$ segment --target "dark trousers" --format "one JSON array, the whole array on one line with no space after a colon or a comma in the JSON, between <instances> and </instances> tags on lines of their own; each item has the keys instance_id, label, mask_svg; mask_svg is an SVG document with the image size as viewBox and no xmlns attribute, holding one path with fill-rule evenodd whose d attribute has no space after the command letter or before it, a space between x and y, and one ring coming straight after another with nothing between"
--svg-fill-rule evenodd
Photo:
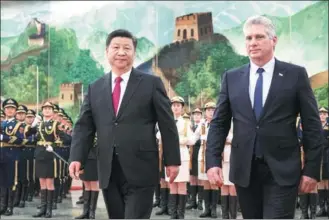
<instances>
[{"instance_id":1,"label":"dark trousers","mask_svg":"<svg viewBox=\"0 0 329 220\"><path fill-rule=\"evenodd\" d=\"M293 219L295 214L295 207L298 191L298 185L286 186L282 186L278 185L274 179L268 166L263 160L258 160L254 159L252 163L252 169L250 179L250 183L248 187L243 187L236 185L237 192L242 215L244 219L274 219L276 218Z\"/></svg>"},{"instance_id":2,"label":"dark trousers","mask_svg":"<svg viewBox=\"0 0 329 220\"><path fill-rule=\"evenodd\" d=\"M109 218L112 219L149 219L151 215L153 203L153 195L155 186L147 187L139 187L128 184L121 167L118 159L118 155L114 152L112 163L112 170L110 179L109 184L107 188L103 190L103 194Z\"/></svg>"}]
</instances>

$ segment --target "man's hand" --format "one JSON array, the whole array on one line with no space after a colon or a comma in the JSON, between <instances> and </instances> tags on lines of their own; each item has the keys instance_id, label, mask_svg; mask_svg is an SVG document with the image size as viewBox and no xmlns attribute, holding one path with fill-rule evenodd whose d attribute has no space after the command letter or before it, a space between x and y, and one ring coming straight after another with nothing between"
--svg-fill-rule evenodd
<instances>
[{"instance_id":1,"label":"man's hand","mask_svg":"<svg viewBox=\"0 0 329 220\"><path fill-rule=\"evenodd\" d=\"M169 178L169 183L173 183L175 179L178 175L179 171L179 166L167 166L166 169L166 174Z\"/></svg>"},{"instance_id":2,"label":"man's hand","mask_svg":"<svg viewBox=\"0 0 329 220\"><path fill-rule=\"evenodd\" d=\"M69 173L72 179L79 180L80 169L81 167L81 163L77 161L74 161L70 163L69 169Z\"/></svg>"},{"instance_id":3,"label":"man's hand","mask_svg":"<svg viewBox=\"0 0 329 220\"><path fill-rule=\"evenodd\" d=\"M312 191L316 188L317 184L317 180L314 179L307 176L302 176L300 181L299 190L300 192L305 193L311 193L311 191Z\"/></svg>"},{"instance_id":4,"label":"man's hand","mask_svg":"<svg viewBox=\"0 0 329 220\"><path fill-rule=\"evenodd\" d=\"M218 185L216 186L221 187L223 184L223 180L222 169L219 167L214 167L210 168L207 172L207 176L209 181L211 185Z\"/></svg>"}]
</instances>

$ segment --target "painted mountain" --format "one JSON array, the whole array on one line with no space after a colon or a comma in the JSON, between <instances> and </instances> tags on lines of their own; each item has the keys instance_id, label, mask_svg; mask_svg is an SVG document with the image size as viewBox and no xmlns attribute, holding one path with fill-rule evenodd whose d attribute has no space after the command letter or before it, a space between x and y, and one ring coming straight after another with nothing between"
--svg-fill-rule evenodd
<instances>
[{"instance_id":1,"label":"painted mountain","mask_svg":"<svg viewBox=\"0 0 329 220\"><path fill-rule=\"evenodd\" d=\"M277 29L278 43L276 50L276 55L279 59L301 65L307 69L310 76L328 69L328 1L320 1L304 9L290 17L279 17L269 16L274 22ZM240 25L234 28L221 31L230 41L234 46L236 50L239 54L245 54L245 48L242 30L244 25Z\"/></svg>"},{"instance_id":2,"label":"painted mountain","mask_svg":"<svg viewBox=\"0 0 329 220\"><path fill-rule=\"evenodd\" d=\"M138 54L136 65L138 65L146 60L162 47L173 41L175 18L181 15L195 12L206 11L212 12L213 19L214 31L218 33L224 33L234 46L238 53L244 54L241 45L242 42L239 31L244 20L248 17L255 14L265 14L271 16L279 21L283 28L287 31L287 15L292 14L292 29L294 32L292 36L298 49L296 54L300 52L300 48L304 48L304 33L300 32L299 29L307 30L314 24L314 20L317 24L320 20L321 26L326 27L326 23L327 19L322 19L321 14L315 13L312 14L312 22L308 25L302 26L303 20L308 19L302 9L314 11L313 6L318 8L325 7L322 1L320 6L316 6L317 1L289 2L272 1L270 2L261 2L250 1L246 2L222 1L199 1L189 2L185 1L177 2L148 2L144 1L126 2L45 2L37 1L27 4L23 7L10 8L7 12L5 7L1 9L1 56L2 60L6 59L8 55L12 44L16 41L15 37L22 33L28 23L33 17L37 17L46 23L61 28L68 28L74 30L77 38L79 47L83 49L90 49L92 56L102 65L105 70L109 70L104 57L104 41L106 34L117 28L125 28L133 32L138 38L146 40L141 47L144 53ZM302 63L303 59L299 56L291 56L286 48L293 44L286 45L286 36L280 39L281 41L278 47L278 51L279 57L286 60L294 57L294 62ZM318 51L312 52L306 51L307 56L313 57ZM318 30L312 35L320 36ZM313 66L321 66L314 61ZM324 33L323 37L326 39L328 35ZM297 17L298 12L303 14ZM325 45L319 45L319 47L325 47ZM79 11L74 9L79 7Z\"/></svg>"}]
</instances>

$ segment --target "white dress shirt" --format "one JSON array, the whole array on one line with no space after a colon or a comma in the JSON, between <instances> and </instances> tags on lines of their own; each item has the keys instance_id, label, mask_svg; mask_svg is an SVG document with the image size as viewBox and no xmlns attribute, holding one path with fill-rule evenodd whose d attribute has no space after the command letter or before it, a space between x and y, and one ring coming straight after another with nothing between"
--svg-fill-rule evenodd
<instances>
[{"instance_id":1,"label":"white dress shirt","mask_svg":"<svg viewBox=\"0 0 329 220\"><path fill-rule=\"evenodd\" d=\"M256 83L259 76L258 72L257 74L257 70L258 68L262 68L266 71L263 72L263 93L262 97L263 99L262 101L263 107L267 98L271 83L274 70L275 63L275 59L274 56L271 60L262 67L260 67L255 64L250 60L250 67L249 86L249 94L252 106L253 108L254 104L254 96Z\"/></svg>"},{"instance_id":2,"label":"white dress shirt","mask_svg":"<svg viewBox=\"0 0 329 220\"><path fill-rule=\"evenodd\" d=\"M118 111L119 111L123 97L124 94L128 83L129 77L130 79L131 70L129 70L129 71L121 75L122 80L120 84L121 90L120 94L120 98L118 106ZM118 75L113 72L111 72L112 74L112 93L113 93L115 86L115 80Z\"/></svg>"}]
</instances>

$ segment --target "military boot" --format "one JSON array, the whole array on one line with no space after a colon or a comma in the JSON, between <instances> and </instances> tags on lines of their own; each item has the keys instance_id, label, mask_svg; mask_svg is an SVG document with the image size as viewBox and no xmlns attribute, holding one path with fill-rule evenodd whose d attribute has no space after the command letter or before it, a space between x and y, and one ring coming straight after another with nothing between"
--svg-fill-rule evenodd
<instances>
[{"instance_id":1,"label":"military boot","mask_svg":"<svg viewBox=\"0 0 329 220\"><path fill-rule=\"evenodd\" d=\"M95 219L95 215L97 204L99 192L97 191L91 191L90 205L89 210L89 219Z\"/></svg>"},{"instance_id":2,"label":"military boot","mask_svg":"<svg viewBox=\"0 0 329 220\"><path fill-rule=\"evenodd\" d=\"M47 190L45 189L41 189L40 191L41 203L40 210L34 215L32 216L35 218L42 217L46 214L47 206Z\"/></svg>"},{"instance_id":3,"label":"military boot","mask_svg":"<svg viewBox=\"0 0 329 220\"><path fill-rule=\"evenodd\" d=\"M83 213L79 216L74 219L85 219L89 218L90 205L91 191L84 191L83 198L84 203L83 206Z\"/></svg>"}]
</instances>

